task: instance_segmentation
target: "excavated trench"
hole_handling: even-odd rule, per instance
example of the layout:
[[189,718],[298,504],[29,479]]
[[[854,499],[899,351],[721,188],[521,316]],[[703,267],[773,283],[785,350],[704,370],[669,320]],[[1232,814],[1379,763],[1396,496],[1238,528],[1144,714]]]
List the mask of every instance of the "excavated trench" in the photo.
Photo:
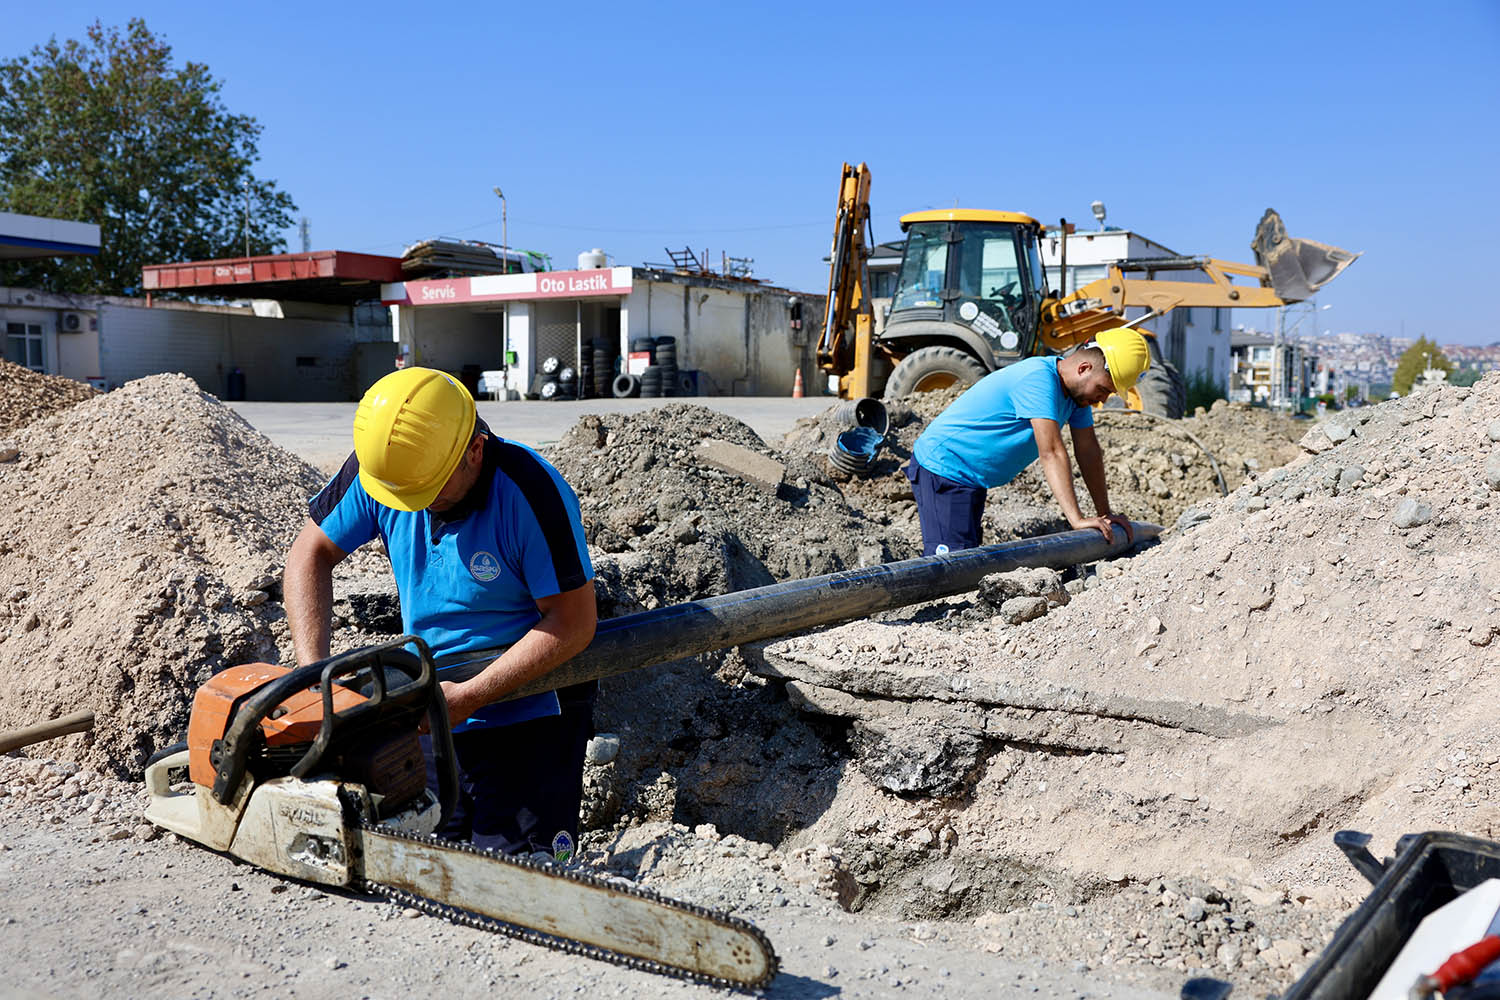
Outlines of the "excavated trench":
[[[1155,549],[1072,576],[985,581],[977,593],[830,629],[642,670],[605,681],[596,721],[606,740],[587,770],[586,825],[606,843],[615,830],[652,823],[709,824],[821,867],[823,890],[847,907],[917,919],[964,919],[999,951],[1087,946],[1113,961],[1226,966],[1261,985],[1285,984],[1329,911],[1363,890],[1325,843],[1334,828],[1366,828],[1382,843],[1423,827],[1500,834],[1489,666],[1499,628],[1500,375],[1467,390],[1443,388],[1297,429],[1301,446],[1266,414],[1214,407],[1191,430],[1216,456],[1232,493],[1222,499],[1195,447],[1155,440],[1146,426],[1100,430],[1124,511],[1185,514]],[[15,515],[0,526],[0,729],[93,707],[97,730],[48,744],[45,752],[133,781],[147,752],[180,737],[193,691],[210,672],[235,661],[291,659],[279,585],[280,563],[322,478],[180,376],[159,376],[49,412],[0,439],[0,502]],[[550,454],[580,497],[598,575],[601,615],[615,616],[732,590],[912,556],[917,535],[911,500],[894,475],[844,481],[829,472],[819,444],[772,449],[737,421],[677,403],[638,417],[586,417]],[[365,644],[400,627],[383,555],[362,550],[339,567],[335,651]],[[703,442],[733,444],[784,468],[771,485],[696,461]],[[993,494],[989,532],[1056,515],[1021,483]],[[1084,904],[1130,932],[1092,935],[1059,915]],[[924,415],[892,411],[893,448],[910,448]]]

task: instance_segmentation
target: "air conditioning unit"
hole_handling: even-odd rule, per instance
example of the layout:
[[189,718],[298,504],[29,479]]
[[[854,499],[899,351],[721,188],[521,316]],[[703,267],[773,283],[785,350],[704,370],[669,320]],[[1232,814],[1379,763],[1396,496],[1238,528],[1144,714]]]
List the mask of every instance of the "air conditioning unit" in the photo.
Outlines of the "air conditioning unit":
[[59,324],[58,328],[60,333],[81,333],[89,328],[89,317],[86,312],[64,311],[59,313]]

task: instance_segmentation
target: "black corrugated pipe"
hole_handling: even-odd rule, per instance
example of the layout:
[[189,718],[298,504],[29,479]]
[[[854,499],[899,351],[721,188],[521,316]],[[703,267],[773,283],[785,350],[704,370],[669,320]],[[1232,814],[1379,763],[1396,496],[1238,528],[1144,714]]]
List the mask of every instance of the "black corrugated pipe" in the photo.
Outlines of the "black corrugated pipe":
[[[971,591],[989,574],[1036,567],[1064,568],[1117,555],[1130,548],[1123,531],[1115,530],[1113,542],[1106,542],[1097,530],[1070,531],[775,584],[600,621],[592,643],[568,662],[507,697],[514,698],[605,677],[706,652],[860,618],[876,612]],[[468,680],[504,651],[500,648],[439,659],[442,680]],[[1162,529],[1154,524],[1131,522],[1136,543],[1158,537]]]

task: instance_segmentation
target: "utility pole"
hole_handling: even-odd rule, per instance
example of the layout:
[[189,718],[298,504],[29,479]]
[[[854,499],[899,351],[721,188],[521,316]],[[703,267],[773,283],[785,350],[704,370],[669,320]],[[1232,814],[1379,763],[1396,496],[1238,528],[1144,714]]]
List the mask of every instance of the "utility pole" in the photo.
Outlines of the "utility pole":
[[503,273],[509,273],[508,249],[507,214],[506,198],[500,187],[496,186],[492,189],[502,202],[502,251]]
[[1274,339],[1272,362],[1272,380],[1270,402],[1271,408],[1277,410],[1282,409],[1284,370],[1282,354],[1284,330],[1284,320],[1285,306],[1277,306],[1277,321]]
[[300,230],[301,248],[303,253],[310,253],[310,232],[309,221],[307,217],[303,216],[300,222]]
[[244,229],[245,251],[245,256],[250,257],[250,181],[248,177],[244,180],[245,200],[245,225]]

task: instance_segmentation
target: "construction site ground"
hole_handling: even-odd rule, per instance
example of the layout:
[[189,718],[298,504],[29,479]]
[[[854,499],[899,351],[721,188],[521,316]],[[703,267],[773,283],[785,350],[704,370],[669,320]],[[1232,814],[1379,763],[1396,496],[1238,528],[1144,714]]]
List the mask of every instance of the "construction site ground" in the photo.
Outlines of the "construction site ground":
[[[1495,837],[1500,751],[1489,700],[1500,641],[1500,374],[1467,389],[1442,386],[1312,423],[1223,403],[1173,425],[1119,412],[1099,416],[1115,509],[1168,528],[1157,545],[1103,564],[991,576],[976,592],[809,633],[629,673],[604,682],[586,776],[582,864],[691,902],[731,910],[763,927],[784,961],[770,997],[1171,997],[1194,974],[1230,980],[1241,997],[1285,991],[1369,888],[1331,845],[1336,829],[1365,829],[1381,855],[1404,833],[1437,828]],[[0,698],[0,731],[92,707],[97,728],[0,756],[0,928],[7,967],[0,996],[401,996],[434,991],[532,996],[709,994],[711,990],[553,953],[363,898],[286,881],[156,831],[142,820],[141,768],[152,751],[181,739],[193,690],[212,673],[236,662],[291,660],[279,579],[282,556],[340,445],[330,440],[304,457],[281,448],[183,376],[155,376],[98,396],[5,365],[0,374]],[[545,450],[580,495],[603,616],[919,554],[915,511],[899,467],[924,423],[952,396],[892,403],[888,444],[865,478],[834,472],[825,457],[838,423],[823,405],[772,440],[733,417],[689,401],[580,417]],[[334,586],[337,650],[386,637],[400,622],[384,556],[362,550],[339,567]],[[986,542],[1065,528],[1044,485],[1032,473],[989,496]]]

